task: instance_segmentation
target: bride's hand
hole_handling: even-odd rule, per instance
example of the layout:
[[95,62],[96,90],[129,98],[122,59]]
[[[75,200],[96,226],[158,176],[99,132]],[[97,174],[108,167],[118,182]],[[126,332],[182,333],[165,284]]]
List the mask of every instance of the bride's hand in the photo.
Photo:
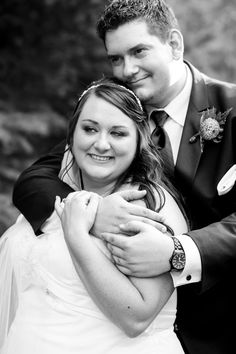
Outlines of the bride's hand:
[[97,194],[91,192],[83,191],[70,193],[61,203],[60,197],[56,197],[55,208],[56,211],[61,220],[62,226],[64,231],[66,235],[73,234],[79,232],[84,232],[88,233],[93,226],[100,198]]

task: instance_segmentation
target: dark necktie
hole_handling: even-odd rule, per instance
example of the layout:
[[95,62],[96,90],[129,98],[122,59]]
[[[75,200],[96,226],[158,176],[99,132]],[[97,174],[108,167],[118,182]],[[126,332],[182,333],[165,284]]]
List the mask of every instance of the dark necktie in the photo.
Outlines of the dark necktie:
[[174,177],[174,165],[173,154],[169,137],[163,126],[165,122],[169,116],[166,112],[162,110],[163,111],[156,111],[152,112],[151,116],[151,120],[153,120],[156,126],[154,130],[151,135],[151,138],[154,144],[158,149],[163,161],[166,174],[170,177]]

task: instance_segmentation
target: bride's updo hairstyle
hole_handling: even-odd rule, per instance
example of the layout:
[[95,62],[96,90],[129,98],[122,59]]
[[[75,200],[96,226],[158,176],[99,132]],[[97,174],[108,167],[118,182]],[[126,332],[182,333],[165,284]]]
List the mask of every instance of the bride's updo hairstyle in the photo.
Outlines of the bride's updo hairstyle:
[[[133,161],[127,171],[119,177],[115,185],[113,192],[117,191],[119,187],[126,183],[135,184],[140,186],[140,189],[144,189],[147,191],[146,200],[147,206],[152,209],[156,209],[156,199],[154,196],[154,189],[159,193],[160,204],[157,206],[158,210],[164,205],[165,199],[160,185],[165,185],[164,180],[162,164],[160,157],[154,147],[150,138],[150,132],[146,114],[138,97],[122,83],[116,79],[110,78],[103,78],[100,80],[96,81],[89,85],[79,98],[70,121],[67,136],[67,145],[72,154],[73,138],[78,119],[85,103],[90,96],[93,95],[103,99],[116,107],[131,119],[132,119],[135,124],[138,134],[138,138],[136,154]],[[67,166],[68,170],[71,166]]]

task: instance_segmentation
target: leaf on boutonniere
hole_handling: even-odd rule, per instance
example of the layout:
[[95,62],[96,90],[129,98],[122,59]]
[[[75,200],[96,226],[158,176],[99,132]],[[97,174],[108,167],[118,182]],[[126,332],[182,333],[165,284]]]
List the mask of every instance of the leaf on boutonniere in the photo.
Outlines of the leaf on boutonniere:
[[222,140],[223,136],[224,126],[227,118],[232,108],[230,108],[224,112],[223,113],[219,112],[217,114],[216,108],[214,107],[206,110],[201,113],[200,124],[200,128],[198,132],[189,139],[189,143],[193,143],[197,140],[198,136],[200,138],[200,142],[201,152],[203,152],[206,141],[211,141],[215,143],[219,143]]

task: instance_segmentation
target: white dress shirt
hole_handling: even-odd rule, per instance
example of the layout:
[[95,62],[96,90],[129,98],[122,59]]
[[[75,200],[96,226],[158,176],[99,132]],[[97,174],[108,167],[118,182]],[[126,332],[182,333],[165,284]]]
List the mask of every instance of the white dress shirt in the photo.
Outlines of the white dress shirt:
[[[154,110],[164,110],[169,116],[165,123],[163,127],[169,136],[173,154],[174,163],[176,164],[178,152],[179,148],[186,116],[189,103],[193,79],[190,70],[186,64],[186,71],[187,73],[185,85],[181,91],[167,106],[162,108],[158,108],[152,107],[149,112],[149,117]],[[186,262],[184,270],[180,272],[172,271],[171,270],[171,274],[173,281],[175,287],[189,283],[199,282],[201,279],[201,260],[199,251],[196,245],[192,239],[187,235],[180,235],[176,236],[180,241],[182,245],[185,252],[186,258]],[[150,123],[151,130],[155,129],[154,128],[154,124],[151,120]]]

